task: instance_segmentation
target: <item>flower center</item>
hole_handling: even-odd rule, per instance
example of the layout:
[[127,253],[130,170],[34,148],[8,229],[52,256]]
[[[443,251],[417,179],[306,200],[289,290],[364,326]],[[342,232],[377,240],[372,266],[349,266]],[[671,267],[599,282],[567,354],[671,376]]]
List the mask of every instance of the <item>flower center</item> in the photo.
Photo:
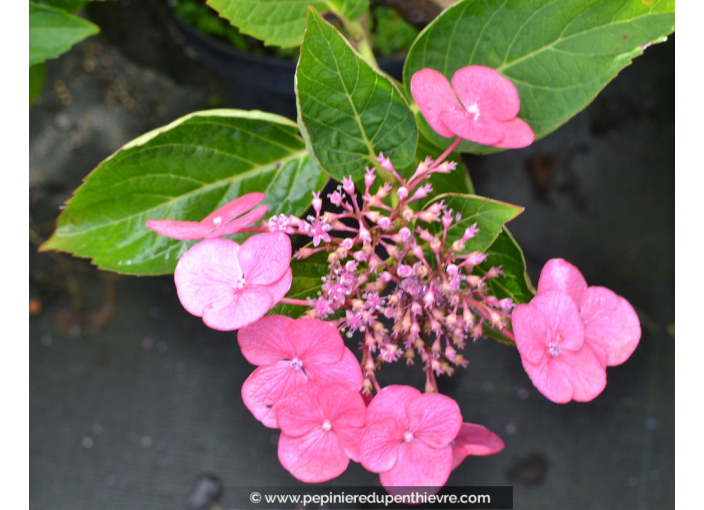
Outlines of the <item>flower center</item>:
[[325,420],[322,425],[323,430],[326,431],[326,432],[331,430],[332,428],[332,426],[329,420]]
[[240,277],[236,278],[233,284],[233,288],[235,292],[237,292],[243,289],[246,283],[245,279],[243,277]]
[[408,431],[407,430],[404,434],[403,438],[406,443],[409,443],[413,441],[414,440],[414,436],[412,432]]
[[476,102],[468,107],[467,108],[467,112],[470,114],[474,115],[474,120],[477,120],[480,116],[480,111],[478,106]]
[[548,346],[548,354],[553,358],[555,358],[560,354],[561,350],[560,346],[556,343],[549,343]]
[[303,367],[303,362],[295,356],[290,362],[290,367],[295,370],[301,370]]

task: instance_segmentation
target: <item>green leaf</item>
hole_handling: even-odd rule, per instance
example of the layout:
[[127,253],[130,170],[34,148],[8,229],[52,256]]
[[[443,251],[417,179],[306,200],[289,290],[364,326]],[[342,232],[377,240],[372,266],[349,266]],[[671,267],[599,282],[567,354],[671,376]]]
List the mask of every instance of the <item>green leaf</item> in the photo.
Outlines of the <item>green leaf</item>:
[[[297,125],[286,118],[270,114],[232,110],[212,110],[191,114],[134,140],[103,162],[85,180],[59,218],[57,231],[41,248],[67,251],[82,257],[89,257],[101,268],[130,274],[147,275],[172,273],[180,256],[195,242],[181,242],[153,233],[145,227],[147,219],[166,219],[199,221],[219,207],[239,196],[255,191],[265,192],[270,214],[301,214],[310,206],[311,190],[321,189],[327,179],[306,151],[304,142],[297,134]],[[245,239],[242,233],[235,240]]]
[[75,44],[90,36],[99,32],[99,28],[95,25],[78,17],[69,14],[61,10],[35,4],[29,1],[29,65],[40,63],[48,59],[55,58],[66,52]]
[[300,46],[306,25],[306,11],[309,5],[322,13],[329,12],[353,22],[364,14],[369,6],[368,0],[208,0],[207,4],[244,33],[264,41],[266,45],[285,47]]
[[[529,123],[538,139],[550,133],[587,106],[599,91],[650,44],[664,41],[675,28],[674,0],[463,0],[446,10],[421,33],[410,50],[404,69],[404,82],[407,89],[414,73],[426,67],[441,71],[449,80],[458,69],[470,65],[481,65],[494,68],[516,85],[521,101],[519,117]],[[419,124],[422,132],[435,142],[447,148],[452,140],[440,137],[424,121]],[[488,153],[497,149],[463,141],[459,149],[464,152]]]
[[[465,242],[465,249],[460,253],[468,253],[476,251],[482,252],[494,243],[505,223],[513,219],[523,212],[524,208],[514,205],[478,196],[453,193],[436,196],[432,203],[442,200],[453,212],[453,222],[448,229],[447,238],[447,244],[451,244],[462,237],[466,229],[470,227],[476,222],[479,232],[471,239]],[[442,234],[443,226],[439,223],[433,223],[433,229],[436,234]],[[454,216],[457,212],[462,215],[460,222],[454,222]]]
[[486,250],[487,260],[475,268],[474,272],[482,276],[486,274],[492,266],[501,266],[504,274],[496,278],[487,280],[487,284],[491,289],[493,295],[500,299],[505,298],[510,298],[517,304],[529,302],[534,296],[536,291],[532,285],[526,270],[526,263],[522,251],[509,231],[504,227],[495,242]]
[[82,9],[87,5],[90,0],[36,0],[35,3],[45,5],[59,9],[62,9],[70,13],[75,13]]
[[364,61],[349,45],[336,29],[323,20],[314,10],[310,8],[307,27],[296,75],[296,91],[301,132],[322,168],[338,180],[351,175],[355,180],[363,176],[365,167],[378,165],[375,158],[382,151],[391,159],[396,168],[403,168],[411,163],[415,155],[418,133],[413,115],[401,93],[391,81]]
[[41,92],[42,91],[46,76],[46,68],[45,64],[41,63],[30,66],[29,71],[29,106],[31,107],[34,102]]
[[[291,266],[293,277],[292,285],[286,297],[292,299],[299,299],[304,300],[317,297],[322,285],[322,277],[328,275],[329,271],[329,266],[327,260],[329,252],[323,251],[302,260],[292,259]],[[302,306],[279,303],[267,313],[269,314],[280,315],[285,315],[294,318],[299,318],[309,308]]]

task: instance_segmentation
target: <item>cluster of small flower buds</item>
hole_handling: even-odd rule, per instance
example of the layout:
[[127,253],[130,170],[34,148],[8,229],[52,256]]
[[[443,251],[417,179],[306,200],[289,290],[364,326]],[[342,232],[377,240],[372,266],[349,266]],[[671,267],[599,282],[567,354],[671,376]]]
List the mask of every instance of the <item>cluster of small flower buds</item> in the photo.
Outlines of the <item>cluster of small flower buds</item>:
[[352,178],[344,178],[341,185],[327,197],[341,212],[322,212],[320,193],[314,193],[312,206],[315,214],[303,219],[291,216],[274,216],[262,225],[269,230],[310,236],[313,246],[300,249],[295,256],[303,259],[322,251],[328,251],[329,274],[322,278],[323,283],[318,296],[309,300],[309,316],[332,321],[350,337],[356,332],[363,332],[362,364],[367,392],[377,386],[375,372],[382,364],[404,359],[409,365],[419,358],[426,375],[426,391],[437,391],[435,376],[442,374],[452,375],[456,366],[467,367],[468,361],[456,351],[463,349],[469,336],[475,341],[488,326],[511,336],[507,329],[513,304],[510,299],[500,299],[488,294],[487,280],[501,275],[501,267],[491,267],[481,276],[474,273],[474,268],[486,260],[486,255],[479,252],[465,253],[465,244],[479,232],[476,223],[465,228],[464,234],[452,243],[448,238],[448,229],[461,223],[462,216],[448,208],[443,201],[434,201],[422,208],[417,206],[433,190],[427,179],[434,173],[447,173],[455,169],[456,163],[425,159],[407,181],[399,175],[388,158],[380,154],[378,158],[381,167],[398,181],[397,190],[386,181],[372,192],[377,177],[375,169],[366,169],[363,195],[357,196]]

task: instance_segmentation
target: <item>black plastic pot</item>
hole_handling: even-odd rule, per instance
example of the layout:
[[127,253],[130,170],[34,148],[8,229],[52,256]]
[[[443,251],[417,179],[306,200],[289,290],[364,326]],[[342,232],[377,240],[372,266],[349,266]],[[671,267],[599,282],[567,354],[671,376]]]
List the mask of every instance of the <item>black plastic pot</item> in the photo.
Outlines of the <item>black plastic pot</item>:
[[[296,109],[294,83],[296,61],[267,57],[262,57],[239,51],[224,43],[204,35],[174,14],[174,21],[189,44],[204,63],[212,68],[221,78],[225,84],[232,107],[248,110],[256,109],[278,114],[296,120]],[[405,57],[379,59],[379,65],[384,71],[400,81]]]

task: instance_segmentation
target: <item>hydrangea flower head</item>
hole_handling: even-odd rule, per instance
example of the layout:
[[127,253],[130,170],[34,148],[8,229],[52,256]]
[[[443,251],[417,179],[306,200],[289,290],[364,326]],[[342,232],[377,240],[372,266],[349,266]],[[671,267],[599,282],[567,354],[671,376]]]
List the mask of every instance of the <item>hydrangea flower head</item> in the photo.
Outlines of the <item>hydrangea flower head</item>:
[[452,441],[457,437],[462,425],[462,417],[457,403],[449,397],[436,393],[423,394],[411,386],[393,385],[384,388],[375,396],[367,409],[367,426],[362,436],[360,447],[361,462],[366,469],[380,474],[380,480],[384,488],[416,486],[440,487],[445,484],[452,470],[453,460]]
[[584,325],[585,341],[596,353],[604,365],[609,366],[619,365],[627,360],[638,345],[641,334],[640,323],[636,312],[627,300],[607,288],[595,286],[589,287],[581,272],[573,265],[563,259],[550,259],[542,270],[537,289],[539,294],[552,290],[557,290],[569,296],[577,306]]
[[558,291],[552,290],[537,294],[529,303],[516,306],[512,314],[512,321],[516,344],[525,370],[536,388],[549,399],[557,403],[565,403],[574,400],[583,402],[592,400],[603,391],[606,384],[605,366],[601,362],[592,349],[585,345],[584,336],[584,327],[576,305],[569,296]]
[[224,205],[199,222],[171,220],[147,220],[146,227],[159,234],[178,240],[192,240],[207,239],[234,234],[243,228],[261,219],[269,207],[265,205],[253,208],[265,198],[265,193],[254,192],[242,196]]
[[295,477],[303,482],[312,483],[327,481],[340,475],[347,468],[350,459],[359,461],[359,443],[365,424],[366,406],[357,387],[345,382],[337,382],[322,384],[317,381],[295,387],[287,392],[278,404],[276,412],[278,423],[282,431],[278,446],[278,455],[283,466]]
[[223,331],[236,330],[257,320],[282,299],[291,287],[292,273],[290,268],[291,244],[288,236],[282,233],[263,233],[252,236],[241,245],[231,240],[219,238],[205,240],[192,247],[179,260],[174,275],[179,299],[186,310],[192,314],[203,318],[204,323],[211,328]]
[[238,341],[243,354],[248,361],[258,367],[245,382],[242,389],[244,403],[257,419],[270,428],[278,428],[276,413],[277,403],[292,388],[313,381],[328,383],[344,382],[353,386],[357,391],[361,389],[363,381],[360,365],[352,352],[346,348],[338,330],[332,324],[316,319],[303,318],[296,320],[282,316],[265,316],[238,332]]
[[534,140],[535,136],[529,125],[517,117],[520,107],[520,101],[515,86],[497,71],[491,68],[475,65],[461,68],[454,74],[451,85],[442,73],[429,68],[416,72],[411,79],[411,92],[422,114],[433,129],[442,136],[449,137],[459,136],[464,139],[485,145],[489,145],[504,148],[519,148],[529,146]]

